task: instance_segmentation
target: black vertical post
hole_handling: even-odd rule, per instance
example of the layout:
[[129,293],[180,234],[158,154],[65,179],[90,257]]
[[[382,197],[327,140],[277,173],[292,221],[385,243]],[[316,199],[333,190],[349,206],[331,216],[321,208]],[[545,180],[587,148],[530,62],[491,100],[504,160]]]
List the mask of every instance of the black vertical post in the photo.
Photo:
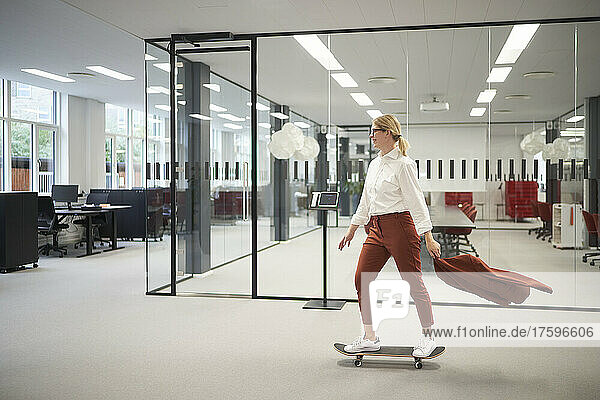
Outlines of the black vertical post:
[[[273,157],[271,182],[273,187],[273,224],[274,230],[272,240],[277,241],[285,241],[289,240],[290,193],[289,171],[290,165],[289,160],[285,159],[278,159]],[[278,105],[271,103],[271,112],[280,112],[289,116],[289,107],[285,105]],[[276,131],[280,130],[285,122],[272,116],[271,121],[272,129]]]
[[251,37],[251,195],[252,241],[252,298],[258,298],[257,285],[257,260],[258,244],[257,237],[258,233],[257,226],[257,210],[258,192],[257,188],[258,150],[258,143],[257,106],[257,36]]
[[176,193],[176,169],[175,165],[176,157],[176,145],[177,141],[176,132],[176,96],[175,92],[176,78],[175,72],[176,70],[176,51],[174,38],[171,36],[169,46],[170,68],[170,155],[170,182],[171,236],[171,295],[176,295],[176,257],[177,251],[176,242],[176,201],[175,197]]
[[[585,137],[587,142],[586,147],[588,150],[588,156],[584,162],[584,179],[588,178],[588,188],[587,193],[588,197],[587,201],[588,211],[593,214],[597,214],[599,210],[600,190],[600,185],[598,184],[600,161],[600,97],[590,97],[585,100],[585,120],[586,132]],[[595,246],[598,240],[598,236],[590,235],[590,246]],[[589,167],[589,176],[587,171]]]
[[348,173],[349,151],[349,137],[340,137],[339,140],[340,144],[339,149],[340,158],[338,172],[338,180],[340,183],[340,211],[342,216],[350,216],[352,212],[350,205],[350,200],[351,196],[349,188]]
[[[558,168],[557,164],[553,164],[547,160],[546,179],[546,202],[552,204],[560,202],[560,183],[558,175]],[[552,143],[559,135],[558,126],[559,128],[559,119],[546,122],[546,143]]]

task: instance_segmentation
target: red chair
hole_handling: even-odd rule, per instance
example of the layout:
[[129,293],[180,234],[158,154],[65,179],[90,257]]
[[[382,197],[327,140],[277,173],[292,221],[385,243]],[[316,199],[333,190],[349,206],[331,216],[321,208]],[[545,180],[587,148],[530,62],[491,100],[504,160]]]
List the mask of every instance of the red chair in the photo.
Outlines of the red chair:
[[542,202],[538,202],[538,211],[541,219],[544,225],[536,237],[538,239],[545,240],[547,237],[549,242],[552,237],[552,205],[548,203]]
[[[582,212],[588,233],[591,235],[596,235],[597,237],[598,231],[598,214],[592,214],[587,211],[582,210]],[[582,262],[587,262],[588,258],[596,256],[600,256],[600,252],[592,252],[590,253],[585,253],[582,257]],[[595,265],[594,259],[590,260],[590,265],[593,266]],[[600,250],[597,244],[596,249]]]

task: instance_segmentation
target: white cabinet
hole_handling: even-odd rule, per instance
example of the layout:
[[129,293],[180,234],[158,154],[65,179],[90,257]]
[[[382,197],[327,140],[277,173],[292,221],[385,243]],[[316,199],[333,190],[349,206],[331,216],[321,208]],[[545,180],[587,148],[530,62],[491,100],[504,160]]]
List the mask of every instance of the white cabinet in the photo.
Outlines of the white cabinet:
[[582,213],[582,206],[578,204],[557,203],[553,205],[552,222],[552,243],[555,248],[584,248],[585,229],[586,229]]

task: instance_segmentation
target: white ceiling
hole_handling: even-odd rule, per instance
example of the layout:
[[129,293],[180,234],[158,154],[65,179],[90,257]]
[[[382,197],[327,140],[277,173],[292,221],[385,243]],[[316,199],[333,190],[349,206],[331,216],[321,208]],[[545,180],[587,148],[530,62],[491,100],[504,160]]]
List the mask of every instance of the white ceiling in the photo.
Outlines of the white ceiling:
[[600,3],[595,0],[403,0],[188,0],[63,0],[86,12],[142,38],[165,37],[172,33],[220,31],[230,31],[236,33],[246,33],[317,29],[349,28],[377,26],[410,25],[526,19],[592,16],[600,15]]
[[[144,44],[138,38],[104,23],[58,0],[0,0],[0,77],[60,91],[74,95],[129,106],[143,110]],[[21,72],[21,68],[35,68],[62,75],[72,72],[92,72],[85,69],[86,65],[102,65],[126,74],[136,77],[136,81],[120,81],[101,75],[94,78],[76,79],[77,83],[62,83]]]
[[[142,109],[144,100],[143,45],[141,38],[163,37],[175,32],[229,31],[237,33],[443,23],[600,15],[600,2],[593,0],[462,0],[448,1],[426,0],[256,0],[176,0],[167,2],[155,0],[22,0],[18,2],[0,0],[0,53],[12,55],[0,58],[0,76],[106,102]],[[332,36],[330,47],[346,69],[359,83],[359,90],[367,92],[375,102],[375,107],[385,112],[404,111],[407,105],[391,107],[379,103],[380,98],[391,96],[406,97],[406,53],[409,60],[410,122],[469,121],[468,113],[487,76],[487,29],[478,29]],[[573,103],[572,26],[542,26],[515,66],[507,82],[498,86],[499,93],[493,105],[495,109],[512,109],[513,113],[504,115],[492,114],[492,120],[542,120],[567,111]],[[272,38],[259,40],[259,93],[322,123],[327,121],[327,73],[291,38]],[[595,38],[600,37],[600,24],[580,24],[579,98],[600,94],[600,82],[594,75],[600,67],[600,50]],[[61,74],[73,71],[85,71],[84,65],[100,64],[137,77],[134,82],[122,82],[103,76],[70,84],[63,84],[21,73],[20,68],[38,68]],[[249,55],[241,53],[207,55],[193,58],[207,62],[213,70],[248,87],[249,78]],[[368,116],[337,83],[332,82],[332,122],[340,124],[362,124],[370,122]],[[418,102],[430,99],[434,93],[450,103],[451,111],[440,115],[424,115],[418,111]],[[491,28],[492,61],[498,53],[510,28]],[[523,72],[548,68],[557,74],[548,80],[531,81],[521,77]],[[399,79],[395,84],[375,86],[367,82],[367,77],[391,74]],[[514,92],[532,94],[532,100],[521,103],[507,102],[503,96]]]

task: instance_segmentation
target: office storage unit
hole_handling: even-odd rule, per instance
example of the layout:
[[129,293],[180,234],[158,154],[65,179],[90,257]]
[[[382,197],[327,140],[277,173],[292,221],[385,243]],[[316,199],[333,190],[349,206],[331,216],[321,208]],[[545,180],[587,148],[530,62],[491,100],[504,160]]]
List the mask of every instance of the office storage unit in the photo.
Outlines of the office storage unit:
[[555,248],[584,248],[584,235],[585,225],[582,212],[582,206],[578,204],[555,203],[553,206],[552,221],[552,243]]
[[[158,239],[162,238],[164,228],[162,222],[164,201],[163,188],[158,188],[154,189],[91,189],[90,193],[108,193],[108,203],[115,205],[129,205],[132,207],[125,211],[118,211],[115,213],[117,220],[117,237],[125,240],[144,239],[147,233],[148,237]],[[109,214],[107,217],[108,223],[100,228],[100,233],[102,237],[109,237],[112,229],[112,218]],[[147,192],[150,201],[146,204],[146,196]]]
[[513,218],[530,218],[534,217],[533,211],[531,207],[531,201],[537,201],[538,184],[534,181],[505,181],[505,214]]
[[0,272],[6,272],[16,270],[28,264],[33,263],[37,268],[38,254],[37,221],[38,211],[37,192],[2,192],[0,195]]

